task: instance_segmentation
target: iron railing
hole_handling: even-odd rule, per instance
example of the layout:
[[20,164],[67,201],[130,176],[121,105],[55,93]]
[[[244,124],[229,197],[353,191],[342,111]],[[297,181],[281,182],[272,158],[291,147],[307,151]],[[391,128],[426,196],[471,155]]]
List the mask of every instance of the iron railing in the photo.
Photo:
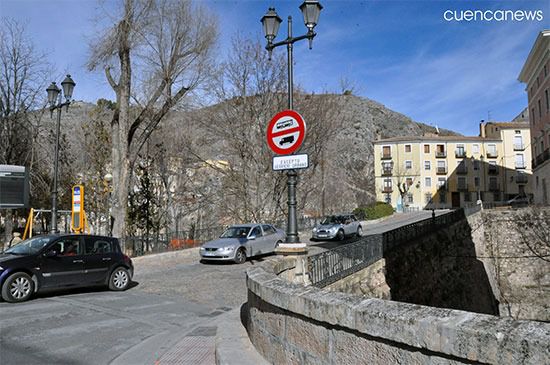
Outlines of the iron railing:
[[465,210],[459,209],[446,214],[413,223],[379,234],[364,237],[355,242],[308,257],[308,271],[310,280],[313,286],[324,287],[359,271],[384,257],[385,253],[400,245],[448,226],[465,218]]

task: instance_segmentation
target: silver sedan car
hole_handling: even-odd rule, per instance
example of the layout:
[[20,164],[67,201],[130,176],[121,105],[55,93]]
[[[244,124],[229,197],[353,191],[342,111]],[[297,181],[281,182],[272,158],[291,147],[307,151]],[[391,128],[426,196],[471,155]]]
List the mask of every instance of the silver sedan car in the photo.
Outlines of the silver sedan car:
[[312,240],[333,239],[344,240],[346,236],[350,236],[354,235],[360,237],[362,234],[362,227],[360,223],[353,214],[341,214],[337,215],[326,216],[321,223],[312,229]]
[[239,264],[244,263],[248,257],[256,256],[273,252],[279,244],[283,242],[285,238],[285,231],[268,224],[243,224],[229,227],[218,239],[207,242],[200,248],[200,255],[202,260],[234,261]]

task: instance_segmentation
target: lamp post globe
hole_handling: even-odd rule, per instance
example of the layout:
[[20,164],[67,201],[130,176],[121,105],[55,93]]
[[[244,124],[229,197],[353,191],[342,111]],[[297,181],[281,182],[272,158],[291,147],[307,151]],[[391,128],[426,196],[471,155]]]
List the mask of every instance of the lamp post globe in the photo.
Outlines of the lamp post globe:
[[104,175],[104,179],[107,183],[111,183],[113,179],[113,175],[111,173],[107,173]]
[[267,13],[263,16],[261,20],[263,27],[265,37],[268,41],[268,47],[276,37],[281,23],[282,23],[282,19],[278,16],[274,7],[269,8]]
[[300,5],[300,9],[303,15],[304,23],[308,29],[309,32],[313,32],[314,27],[317,25],[320,13],[323,7],[317,0],[306,0]]
[[70,75],[67,75],[65,79],[63,80],[61,84],[63,89],[64,96],[67,101],[71,100],[73,91],[76,84],[72,79]]
[[46,89],[48,98],[48,103],[51,105],[49,106],[54,106],[57,100],[58,96],[61,91],[57,86],[55,82],[52,82],[48,88]]

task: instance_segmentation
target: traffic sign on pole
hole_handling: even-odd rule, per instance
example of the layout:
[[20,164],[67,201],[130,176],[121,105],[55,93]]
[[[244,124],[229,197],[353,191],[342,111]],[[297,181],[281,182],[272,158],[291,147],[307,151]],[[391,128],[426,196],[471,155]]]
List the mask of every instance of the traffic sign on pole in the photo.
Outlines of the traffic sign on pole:
[[304,120],[300,114],[292,110],[285,110],[275,115],[268,125],[267,132],[267,141],[269,146],[274,153],[281,155],[286,155],[291,154],[298,150],[302,144],[305,137],[306,129],[306,125]]

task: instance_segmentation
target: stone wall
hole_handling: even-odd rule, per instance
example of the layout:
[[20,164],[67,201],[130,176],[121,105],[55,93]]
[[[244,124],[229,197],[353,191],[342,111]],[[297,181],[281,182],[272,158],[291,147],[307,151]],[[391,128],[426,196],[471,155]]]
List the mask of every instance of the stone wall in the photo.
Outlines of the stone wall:
[[290,257],[280,260],[267,262],[262,266],[247,270],[248,304],[247,329],[251,340],[257,349],[267,361],[276,364],[391,364],[395,363],[418,364],[463,364],[478,363],[501,364],[550,364],[550,323],[522,321],[481,314],[364,297],[295,284],[281,278],[276,274],[288,271],[295,265]]

